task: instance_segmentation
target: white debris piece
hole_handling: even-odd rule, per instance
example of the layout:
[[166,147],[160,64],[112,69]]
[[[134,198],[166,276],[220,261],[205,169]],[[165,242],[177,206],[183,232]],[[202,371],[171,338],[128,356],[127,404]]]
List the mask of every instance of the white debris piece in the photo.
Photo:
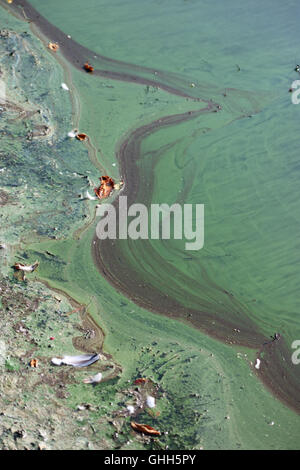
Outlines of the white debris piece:
[[88,384],[99,383],[102,379],[102,373],[99,373],[95,375],[84,379],[83,380],[84,383],[90,383]]
[[97,361],[100,357],[100,355],[98,354],[82,354],[84,355],[72,356],[64,356],[62,359],[58,358],[52,358],[51,362],[55,365],[70,365],[76,367],[85,367],[92,364]]
[[155,406],[155,398],[151,396],[147,396],[146,402],[148,407],[150,408],[154,408]]
[[260,359],[257,358],[256,361],[255,367],[256,369],[260,369],[260,363],[261,363]]
[[38,266],[39,266],[39,262],[38,261],[34,261],[36,262],[31,265],[24,265],[21,263],[15,263],[14,268],[17,270],[19,270],[27,272],[31,272],[35,271]]
[[62,83],[61,86],[64,90],[69,91],[69,87],[64,83]]
[[71,131],[68,133],[68,137],[73,138],[77,137],[76,136],[76,133],[73,131]]
[[87,190],[86,192],[86,198],[90,200],[98,200],[98,198],[90,195],[90,194]]
[[127,408],[128,412],[131,414],[133,414],[135,410],[135,409],[132,405],[128,405]]

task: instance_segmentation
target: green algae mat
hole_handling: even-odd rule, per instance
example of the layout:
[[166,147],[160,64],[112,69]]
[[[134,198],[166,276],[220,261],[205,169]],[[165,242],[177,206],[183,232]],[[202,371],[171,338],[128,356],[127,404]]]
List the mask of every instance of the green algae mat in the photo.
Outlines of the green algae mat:
[[[299,75],[294,69],[299,60],[297,2],[252,1],[246,3],[197,0],[183,1],[131,0],[126,2],[102,0],[43,1],[15,1],[11,4],[1,1],[0,66],[6,93],[0,116],[0,242],[6,245],[0,252],[3,323],[7,325],[0,342],[0,364],[7,378],[2,390],[13,411],[17,394],[10,391],[19,387],[19,403],[39,402],[45,416],[48,408],[55,422],[58,407],[69,429],[64,442],[62,429],[57,424],[49,448],[146,449],[299,449],[300,365],[292,361],[293,342],[300,339],[298,280],[300,272],[299,246],[299,150],[298,127],[300,107],[292,104],[289,90]],[[126,183],[120,195],[126,195],[129,203],[158,204],[205,204],[205,247],[197,251],[185,251],[185,240],[97,240],[96,202],[86,197],[98,185],[102,173]],[[100,352],[102,360],[89,371],[64,373],[50,365],[52,355]],[[9,298],[14,292],[26,306],[26,299],[39,299],[39,308],[28,306],[10,331]],[[25,283],[15,279],[11,266],[17,261],[28,265],[39,260],[39,270],[27,275]],[[150,425],[162,433],[157,440],[131,430],[131,420]],[[83,382],[85,376],[101,371],[104,380],[93,387]],[[89,135],[86,143],[67,136],[75,128]],[[34,372],[26,364],[32,356],[38,357],[40,366]],[[89,60],[95,72],[88,75],[81,66]],[[55,54],[47,48],[49,40],[61,46]],[[2,439],[2,448],[23,446]],[[147,406],[147,395],[155,396],[156,407]],[[12,338],[21,331],[23,336],[15,347]],[[111,199],[118,208],[118,190]],[[147,383],[134,384],[138,378],[147,378]],[[31,433],[36,433],[34,418]]]

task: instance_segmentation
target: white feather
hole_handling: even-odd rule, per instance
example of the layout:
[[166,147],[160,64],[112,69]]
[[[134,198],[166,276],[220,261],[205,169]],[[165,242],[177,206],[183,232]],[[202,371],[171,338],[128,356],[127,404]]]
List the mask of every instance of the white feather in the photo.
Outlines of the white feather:
[[92,364],[97,361],[100,357],[100,355],[98,354],[82,354],[84,355],[72,356],[65,356],[61,359],[57,358],[52,358],[52,363],[56,365],[70,365],[74,367],[85,367]]

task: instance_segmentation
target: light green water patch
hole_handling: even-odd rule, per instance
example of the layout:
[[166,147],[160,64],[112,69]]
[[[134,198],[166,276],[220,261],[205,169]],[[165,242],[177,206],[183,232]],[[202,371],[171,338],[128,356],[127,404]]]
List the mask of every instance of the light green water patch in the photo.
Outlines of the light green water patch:
[[[83,45],[98,53],[111,58],[182,74],[194,81],[219,84],[222,86],[257,89],[273,87],[278,90],[286,86],[286,80],[292,72],[293,64],[298,54],[298,23],[299,5],[296,0],[290,0],[284,3],[268,0],[262,3],[258,0],[242,4],[234,0],[224,2],[204,0],[172,0],[172,4],[167,0],[132,0],[125,2],[121,0],[86,0],[83,9],[81,0],[41,2],[36,0],[29,2],[42,13],[46,18]],[[239,73],[237,65],[241,68]]]
[[98,162],[113,178],[119,178],[118,165],[115,155],[118,145],[131,131],[154,120],[167,115],[178,114],[191,110],[197,110],[203,108],[204,104],[188,99],[169,94],[162,90],[151,86],[143,86],[111,80],[84,74],[76,69],[72,68],[72,80],[80,95],[81,108],[80,121],[80,130],[89,133],[93,147],[96,149]]

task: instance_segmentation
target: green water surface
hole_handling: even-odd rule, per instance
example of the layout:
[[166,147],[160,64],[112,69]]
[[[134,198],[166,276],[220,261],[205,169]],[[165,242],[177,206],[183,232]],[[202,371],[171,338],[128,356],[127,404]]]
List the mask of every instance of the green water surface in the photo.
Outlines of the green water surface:
[[[298,2],[254,1],[244,4],[236,1],[174,0],[87,1],[67,0],[63,2],[31,0],[31,4],[49,20],[78,42],[101,55],[177,74],[197,87],[205,86],[207,97],[222,103],[223,113],[204,115],[186,123],[160,130],[143,141],[141,158],[142,184],[148,184],[149,153],[168,144],[172,144],[151,170],[153,181],[152,202],[171,203],[181,198],[182,187],[190,186],[183,202],[205,204],[205,246],[187,261],[183,242],[148,242],[163,260],[183,275],[202,283],[203,292],[192,292],[188,282],[176,293],[176,279],[170,275],[170,270],[151,266],[151,259],[143,258],[144,244],[138,243],[134,254],[124,242],[124,254],[142,280],[171,295],[188,308],[197,308],[198,301],[209,301],[212,309],[221,299],[212,297],[205,290],[202,267],[211,280],[234,295],[248,310],[254,323],[267,337],[278,330],[284,335],[288,345],[300,337],[298,281],[300,272],[299,245],[297,237],[299,230],[299,108],[292,104],[288,90],[297,75],[293,70],[299,49],[297,14]],[[85,304],[92,300],[91,312],[106,333],[105,347],[123,367],[123,374],[115,390],[138,373],[151,376],[167,390],[169,402],[161,401],[161,414],[153,424],[170,432],[170,448],[238,449],[299,448],[299,416],[273,397],[251,371],[248,363],[254,360],[254,351],[225,345],[188,326],[141,309],[111,287],[96,269],[91,258],[91,244],[95,228],[95,223],[76,240],[62,224],[63,238],[26,245],[27,255],[42,260],[39,275]],[[80,117],[80,128],[89,135],[100,165],[115,178],[119,177],[115,154],[117,146],[128,132],[162,116],[180,113],[195,108],[196,104],[158,89],[147,90],[144,86],[88,76],[70,67],[72,90],[77,97],[76,111]],[[72,153],[62,138],[54,147],[61,156],[62,171],[89,171],[96,182],[97,171],[88,161],[88,151],[71,143]],[[69,229],[77,229],[82,214],[75,203],[75,192],[65,194],[74,201],[74,209]],[[161,367],[160,354],[174,348],[175,361]],[[70,108],[65,107],[70,120],[61,123],[61,132],[67,133],[72,124]],[[58,264],[42,255],[48,249],[62,262]],[[148,355],[142,352],[142,346],[151,346],[154,342],[158,343]],[[49,236],[46,228],[38,235]],[[95,398],[102,400],[100,388]],[[91,201],[89,208],[92,215],[94,206]],[[81,384],[76,393],[83,393]],[[201,397],[189,397],[197,392]]]

